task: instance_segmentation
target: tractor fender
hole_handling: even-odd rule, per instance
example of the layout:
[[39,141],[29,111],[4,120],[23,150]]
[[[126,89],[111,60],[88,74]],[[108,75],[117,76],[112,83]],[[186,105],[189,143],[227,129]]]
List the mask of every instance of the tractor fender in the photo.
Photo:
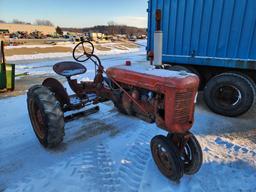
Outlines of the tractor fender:
[[69,105],[70,104],[70,100],[65,88],[63,86],[57,79],[52,78],[48,78],[43,81],[42,85],[48,88],[54,93],[56,98],[60,103],[62,107],[63,109],[65,105]]

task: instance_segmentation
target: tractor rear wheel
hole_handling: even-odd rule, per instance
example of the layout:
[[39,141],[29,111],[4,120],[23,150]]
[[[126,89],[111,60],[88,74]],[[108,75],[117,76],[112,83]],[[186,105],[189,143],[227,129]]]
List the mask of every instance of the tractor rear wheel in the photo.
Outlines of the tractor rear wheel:
[[30,118],[33,129],[38,139],[43,146],[51,148],[55,147],[63,141],[64,133],[64,116],[59,102],[51,91],[47,88],[41,85],[37,85],[32,87],[28,90],[27,97],[27,105]]
[[171,180],[175,181],[179,181],[180,179],[183,175],[184,171],[183,164],[179,156],[179,154],[178,150],[174,144],[168,141],[166,137],[161,135],[159,135],[154,137],[151,141],[151,150],[153,158],[157,166],[162,173],[164,175]]

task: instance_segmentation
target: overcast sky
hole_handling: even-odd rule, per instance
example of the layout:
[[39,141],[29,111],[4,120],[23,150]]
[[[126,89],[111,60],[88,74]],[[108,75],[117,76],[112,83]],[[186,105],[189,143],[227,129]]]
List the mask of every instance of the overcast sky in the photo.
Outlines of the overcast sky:
[[24,21],[33,23],[37,19],[46,19],[52,21],[54,25],[58,25],[64,27],[87,27],[97,25],[106,25],[109,21],[113,21],[119,24],[122,24],[139,27],[147,27],[147,0],[0,0],[0,20],[4,20],[10,22],[14,19],[18,19]]

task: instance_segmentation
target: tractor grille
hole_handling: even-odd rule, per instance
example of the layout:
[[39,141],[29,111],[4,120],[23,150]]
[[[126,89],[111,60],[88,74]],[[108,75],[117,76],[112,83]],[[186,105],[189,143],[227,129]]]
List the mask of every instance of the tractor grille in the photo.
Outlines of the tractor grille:
[[175,123],[183,123],[181,124],[188,123],[190,120],[191,105],[193,102],[193,91],[186,91],[188,92],[184,92],[176,93],[175,106],[175,115],[174,119]]

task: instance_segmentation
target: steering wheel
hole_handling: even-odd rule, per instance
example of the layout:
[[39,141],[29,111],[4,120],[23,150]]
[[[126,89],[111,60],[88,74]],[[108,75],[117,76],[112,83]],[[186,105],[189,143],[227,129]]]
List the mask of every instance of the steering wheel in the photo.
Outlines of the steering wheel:
[[89,41],[83,41],[81,42],[74,47],[73,52],[73,57],[76,61],[80,62],[84,62],[88,60],[93,55],[94,51],[94,45]]
[[89,59],[94,63],[96,67],[102,66],[101,61],[98,56],[97,56],[93,54],[94,55],[90,55]]

